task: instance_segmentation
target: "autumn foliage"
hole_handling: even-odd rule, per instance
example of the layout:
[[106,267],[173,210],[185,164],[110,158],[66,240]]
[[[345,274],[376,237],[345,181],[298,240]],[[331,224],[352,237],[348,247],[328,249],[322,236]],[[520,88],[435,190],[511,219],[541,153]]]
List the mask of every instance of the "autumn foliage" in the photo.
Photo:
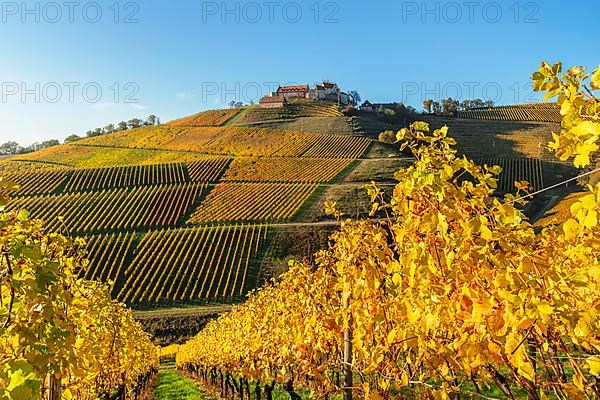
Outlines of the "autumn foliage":
[[[1,198],[0,206],[0,399],[96,399],[120,394],[131,398],[140,392],[141,386],[158,363],[158,351],[133,317],[131,311],[112,299],[107,286],[100,283],[79,279],[78,273],[88,265],[83,251],[85,243],[82,239],[73,240],[55,233],[49,233],[40,221],[30,219],[26,211],[8,212],[3,209],[7,199]],[[7,191],[11,186],[0,179],[0,188]]]
[[[501,198],[494,196],[500,167],[479,165],[464,157],[458,157],[447,127],[431,132],[427,123],[417,122],[397,133],[397,144],[413,152],[415,164],[396,173],[397,184],[390,199],[374,184],[368,186],[374,213],[388,215],[384,220],[344,221],[327,249],[319,253],[316,266],[293,262],[289,271],[277,281],[252,294],[246,302],[208,325],[198,336],[180,348],[177,358],[178,367],[200,374],[206,381],[220,386],[223,393],[243,392],[249,381],[257,384],[269,399],[272,384],[279,383],[294,397],[294,388],[304,387],[321,399],[345,389],[339,376],[343,369],[344,333],[351,332],[352,354],[349,362],[354,379],[353,392],[359,398],[379,399],[400,398],[457,398],[461,395],[489,398],[580,399],[600,397],[600,228],[597,217],[600,207],[600,186],[587,187],[588,193],[571,206],[571,217],[564,223],[536,232],[521,210],[527,199],[527,182],[516,182],[517,192]],[[591,87],[586,89],[584,69],[575,67],[562,76],[558,64],[552,67],[545,63],[534,76],[535,88],[559,96],[564,127],[550,146],[562,160],[573,158],[576,166],[586,166],[598,148],[600,105],[591,92],[600,88],[600,68],[593,73]]]

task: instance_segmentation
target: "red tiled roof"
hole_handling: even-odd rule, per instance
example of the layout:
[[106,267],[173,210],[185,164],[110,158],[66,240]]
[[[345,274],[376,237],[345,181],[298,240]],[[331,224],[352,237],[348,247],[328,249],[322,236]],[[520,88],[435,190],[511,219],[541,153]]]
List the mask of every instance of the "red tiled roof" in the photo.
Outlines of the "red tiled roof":
[[286,101],[284,96],[280,95],[276,95],[278,96],[264,96],[264,97],[260,99],[259,103],[261,104],[276,103],[282,103]]
[[309,89],[308,85],[296,85],[292,86],[285,86],[279,87],[277,91],[278,93],[283,92],[293,92],[308,91]]

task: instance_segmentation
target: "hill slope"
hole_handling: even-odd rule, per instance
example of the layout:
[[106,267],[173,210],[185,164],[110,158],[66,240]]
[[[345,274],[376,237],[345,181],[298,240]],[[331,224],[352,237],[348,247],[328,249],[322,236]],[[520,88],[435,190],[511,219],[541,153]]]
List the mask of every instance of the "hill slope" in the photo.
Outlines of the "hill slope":
[[[87,238],[91,266],[82,276],[113,282],[113,296],[139,309],[235,302],[268,277],[286,268],[288,257],[309,257],[326,243],[328,233],[336,227],[323,212],[323,202],[328,199],[339,200],[341,207],[355,216],[367,216],[369,209],[362,187],[372,179],[390,187],[394,171],[410,163],[393,145],[386,145],[362,136],[328,130],[327,126],[344,127],[340,115],[315,116],[313,108],[281,121],[258,121],[268,125],[238,126],[249,109],[205,112],[164,125],[145,127],[82,140],[72,144],[54,147],[0,162],[0,172],[22,185],[8,206],[12,209],[27,208],[34,217],[43,218],[51,228]],[[573,173],[563,165],[551,162],[543,146],[554,126],[546,124],[479,121],[423,117],[434,126],[449,125],[453,136],[458,138],[459,150],[484,162],[501,164],[505,169],[500,190],[511,191],[513,180],[529,179],[537,189]],[[312,125],[319,128],[314,132],[296,129]]]

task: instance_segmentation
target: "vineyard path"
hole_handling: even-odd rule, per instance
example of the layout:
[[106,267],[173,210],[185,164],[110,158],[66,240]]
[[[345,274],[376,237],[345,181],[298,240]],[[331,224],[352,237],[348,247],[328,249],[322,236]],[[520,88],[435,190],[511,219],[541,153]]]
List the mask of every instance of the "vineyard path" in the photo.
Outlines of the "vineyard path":
[[176,372],[174,362],[162,364],[159,371],[158,377],[155,383],[153,400],[214,400],[214,398],[206,395],[203,392],[196,382],[189,378],[182,376]]

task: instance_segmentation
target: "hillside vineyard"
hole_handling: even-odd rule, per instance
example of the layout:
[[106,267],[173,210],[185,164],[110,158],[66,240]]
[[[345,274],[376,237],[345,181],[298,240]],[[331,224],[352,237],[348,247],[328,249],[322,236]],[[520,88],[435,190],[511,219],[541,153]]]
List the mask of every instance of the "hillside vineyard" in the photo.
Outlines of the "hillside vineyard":
[[[332,195],[346,198],[370,181],[371,167],[390,161],[407,157],[366,137],[350,133],[356,128],[348,128],[348,134],[323,133],[331,126],[329,121],[344,121],[335,104],[295,100],[285,110],[254,107],[204,112],[163,125],[143,127],[90,138],[16,157],[0,164],[7,179],[21,185],[17,192],[11,192],[7,211],[29,210],[32,217],[44,219],[47,229],[86,239],[91,268],[81,272],[83,278],[108,282],[115,298],[137,308],[150,308],[175,305],[237,302],[273,274],[273,268],[290,256],[309,257],[320,245],[317,236],[326,236],[330,229],[322,212],[315,214]],[[538,122],[525,122],[479,121],[478,116],[467,115],[477,119],[435,120],[431,124],[456,124],[459,147],[483,163],[500,165],[504,170],[497,187],[503,193],[514,191],[514,181],[527,179],[535,190],[552,180],[544,153],[539,153],[539,143],[547,140],[547,129]],[[315,224],[317,241],[302,239],[291,229],[298,224]],[[277,125],[302,127],[303,121],[316,131],[278,129]],[[359,181],[345,179],[356,169],[362,170]],[[553,107],[532,108],[526,105],[523,110],[555,111]],[[481,148],[482,134],[492,145],[492,149]],[[366,217],[370,209],[356,209]],[[519,113],[505,115],[527,119]],[[357,168],[365,161],[369,168]],[[483,130],[480,124],[490,124]]]
[[[203,113],[165,125],[141,128],[88,139],[18,158],[0,167],[7,173],[7,178],[19,184],[21,189],[11,193],[7,211],[29,210],[33,217],[45,220],[48,229],[86,238],[90,267],[80,273],[86,279],[110,282],[112,295],[117,299],[135,307],[143,308],[181,304],[206,304],[238,301],[264,280],[263,259],[275,228],[269,228],[269,224],[294,223],[307,202],[314,202],[319,193],[319,184],[331,184],[350,169],[367,151],[373,141],[364,137],[233,126],[217,126],[233,118],[240,110],[228,110]],[[319,108],[307,106],[303,116],[312,112],[322,115]]]
[[0,4],[1,61],[0,150],[0,400],[600,400],[600,64],[564,64],[531,58],[542,52],[559,58],[598,54],[599,0],[498,2],[376,1],[89,1],[5,1]]

